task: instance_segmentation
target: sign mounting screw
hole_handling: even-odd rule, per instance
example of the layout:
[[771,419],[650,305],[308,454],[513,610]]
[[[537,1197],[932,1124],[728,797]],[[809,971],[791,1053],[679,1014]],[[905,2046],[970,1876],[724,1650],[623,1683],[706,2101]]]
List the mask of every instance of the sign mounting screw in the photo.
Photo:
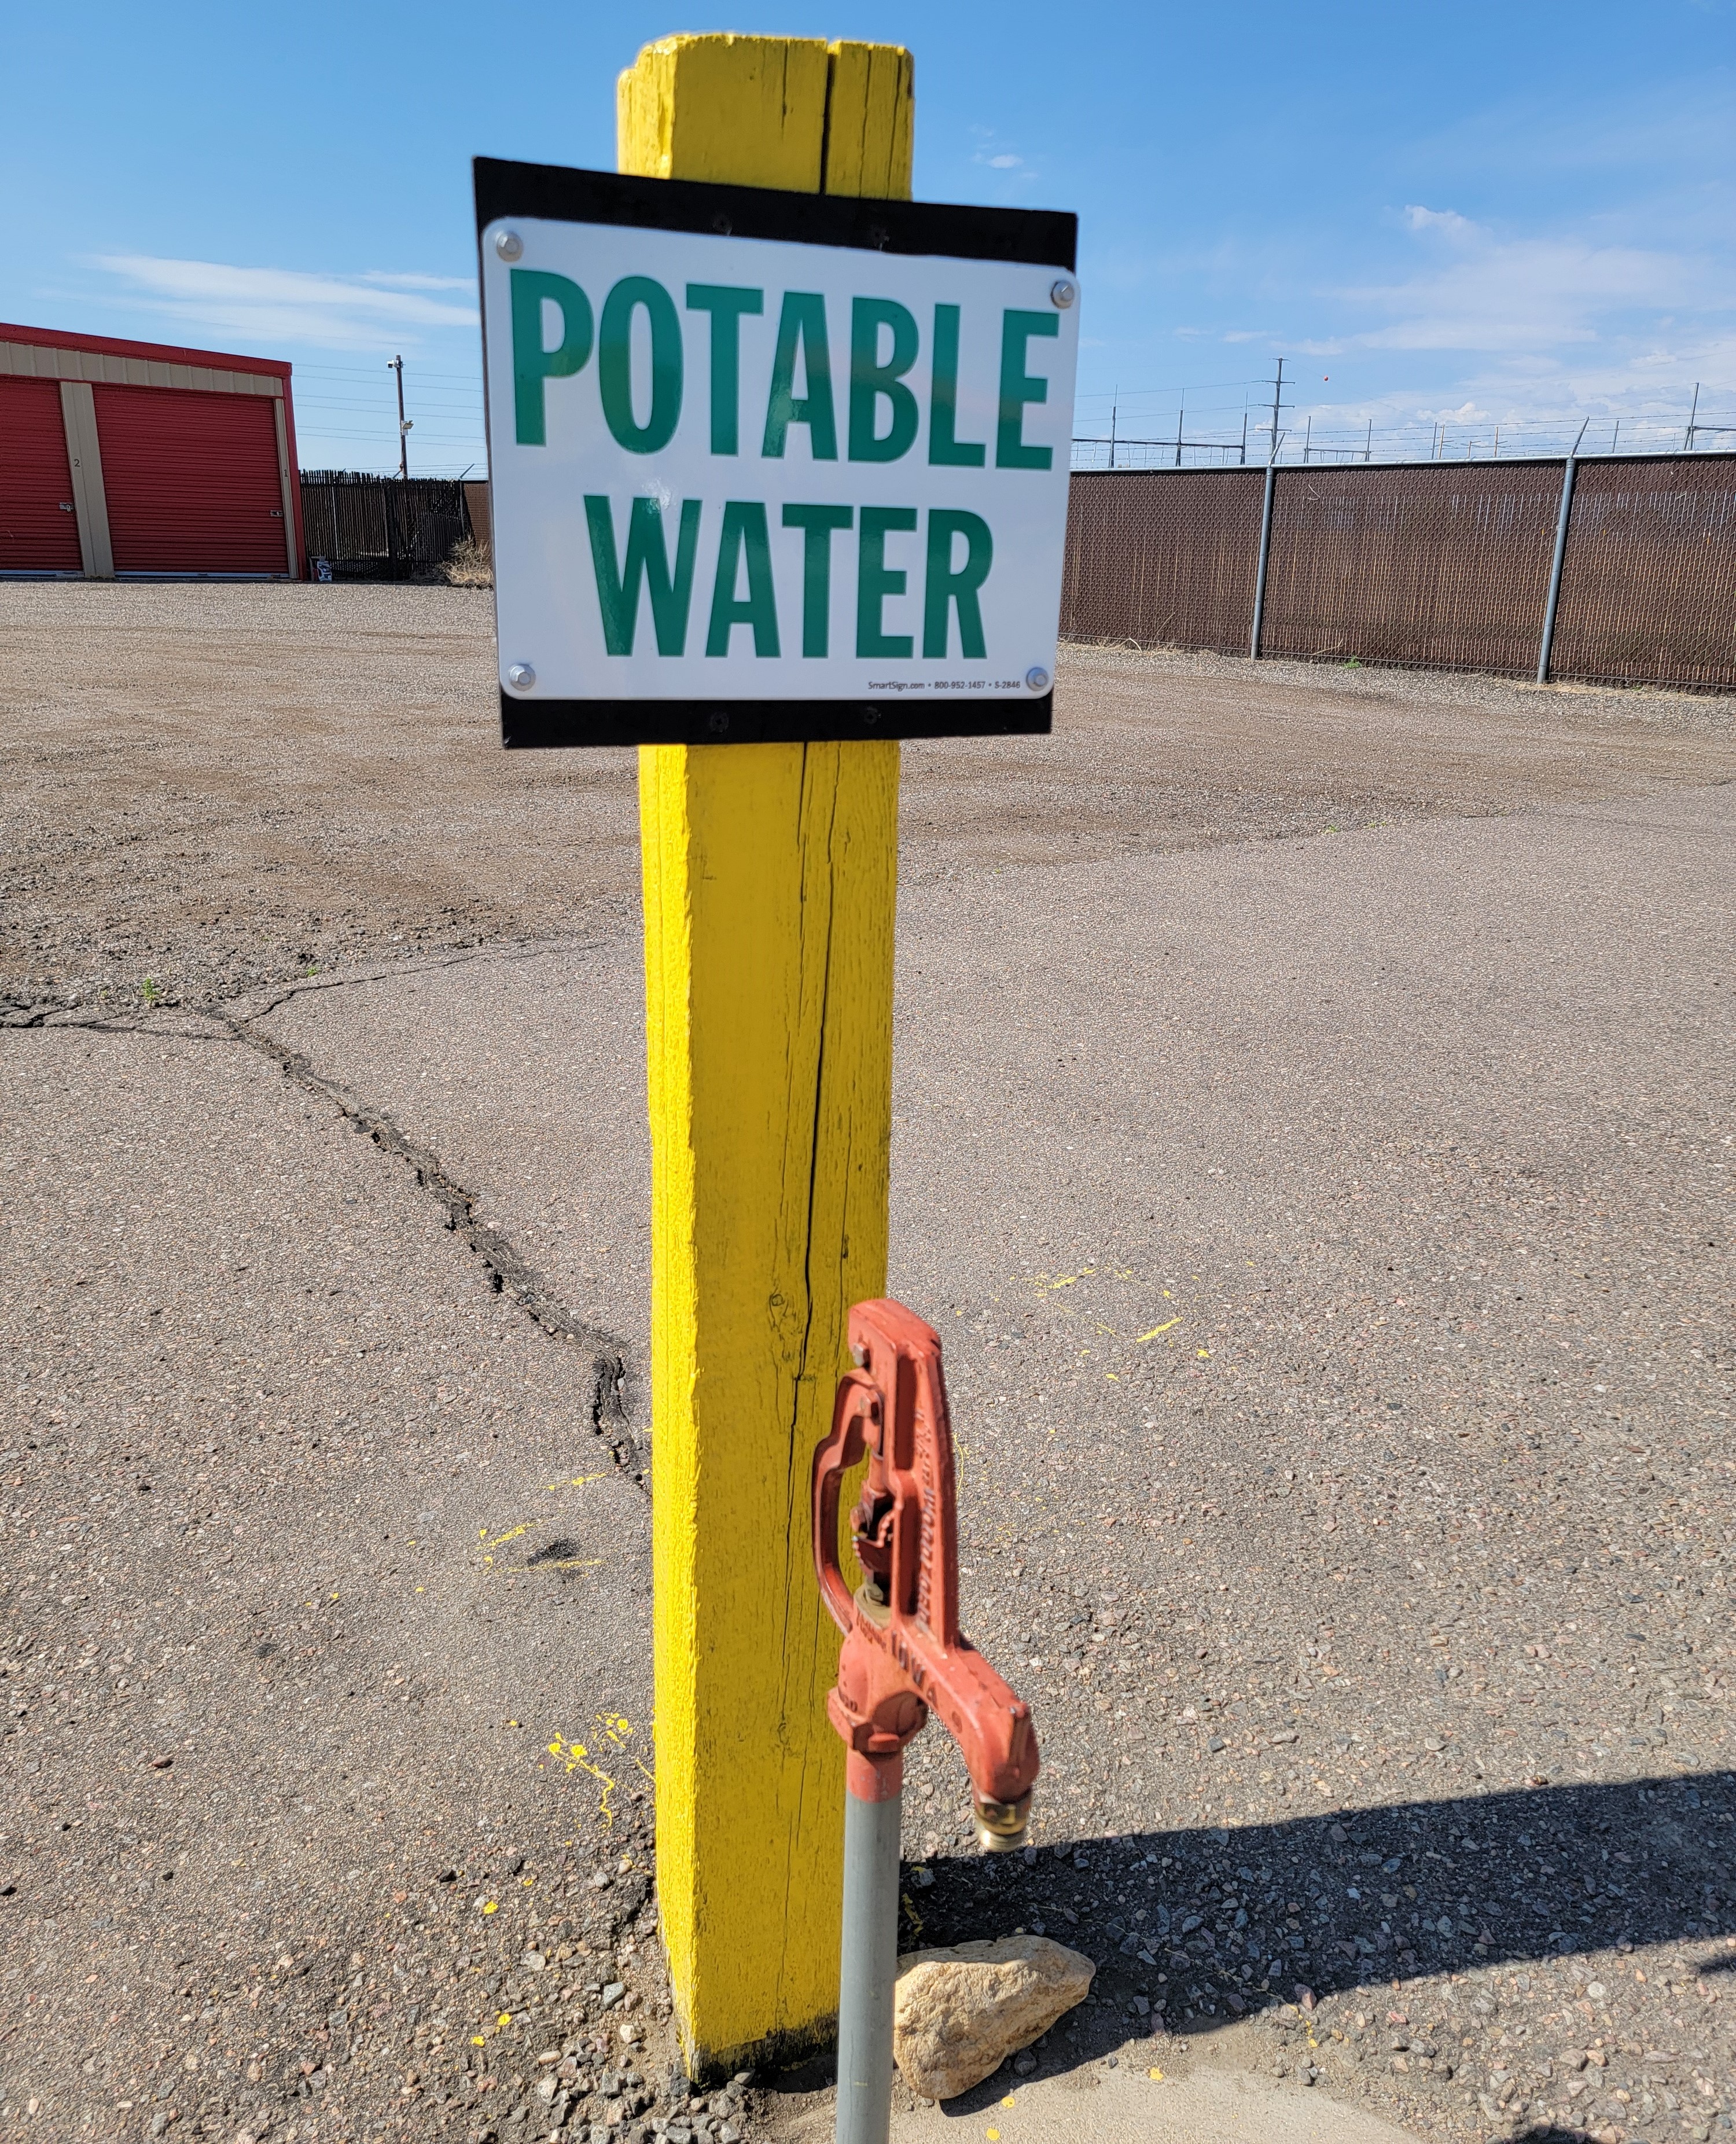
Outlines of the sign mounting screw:
[[523,242],[519,235],[513,231],[503,231],[497,233],[494,242],[497,254],[503,261],[513,262],[521,259],[523,250]]
[[1050,295],[1053,302],[1057,308],[1065,310],[1073,306],[1077,296],[1077,285],[1071,280],[1064,277],[1056,280],[1051,285]]
[[523,663],[516,663],[508,667],[507,673],[508,682],[516,690],[524,692],[533,688],[536,682],[536,672],[532,665]]
[[1050,681],[1049,673],[1040,666],[1033,666],[1026,673],[1025,682],[1029,689],[1036,692],[1041,692],[1049,687]]

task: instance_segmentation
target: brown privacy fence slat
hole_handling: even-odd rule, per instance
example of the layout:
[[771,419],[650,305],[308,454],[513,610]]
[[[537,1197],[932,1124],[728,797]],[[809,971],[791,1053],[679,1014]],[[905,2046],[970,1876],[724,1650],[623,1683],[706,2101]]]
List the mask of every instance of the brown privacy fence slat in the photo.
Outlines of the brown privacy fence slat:
[[1552,674],[1595,680],[1729,686],[1736,682],[1736,456],[1684,456],[1657,460],[1582,461],[1578,469],[1553,652]]
[[1071,480],[1062,630],[1065,636],[1085,639],[1133,639],[1143,646],[1165,644],[1246,653],[1250,633],[1264,480],[1262,469],[1075,473]]
[[1386,661],[1520,674],[1535,674],[1561,487],[1560,464],[1489,463],[1342,469],[1279,469],[1275,489],[1262,653]]
[[[1564,476],[1559,460],[1280,468],[1276,474],[1259,653],[1307,658],[1374,661],[1533,677],[1539,662]],[[1578,461],[1550,665],[1553,677],[1736,688],[1736,455],[1699,454]],[[1061,630],[1067,638],[1248,652],[1259,558],[1263,469],[1083,471],[1072,477]]]

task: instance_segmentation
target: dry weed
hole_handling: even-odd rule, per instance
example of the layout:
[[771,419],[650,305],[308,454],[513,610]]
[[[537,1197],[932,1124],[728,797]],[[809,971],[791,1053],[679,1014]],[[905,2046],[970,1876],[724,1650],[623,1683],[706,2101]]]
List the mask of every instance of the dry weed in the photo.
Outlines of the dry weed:
[[495,584],[491,546],[473,535],[461,538],[439,568],[446,581],[455,587],[491,588]]

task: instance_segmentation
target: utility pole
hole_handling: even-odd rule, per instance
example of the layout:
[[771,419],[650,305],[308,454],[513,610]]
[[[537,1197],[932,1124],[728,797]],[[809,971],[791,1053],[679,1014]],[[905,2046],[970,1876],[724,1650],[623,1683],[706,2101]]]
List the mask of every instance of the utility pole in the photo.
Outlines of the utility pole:
[[1692,451],[1694,434],[1697,429],[1697,409],[1699,383],[1694,383],[1689,420],[1684,434],[1684,451]]
[[1310,412],[1305,423],[1305,443],[1302,459],[1305,464],[1308,463],[1311,458],[1312,426],[1312,412]]
[[396,388],[398,407],[399,454],[399,478],[407,480],[407,436],[414,423],[404,415],[403,359],[400,354],[388,362],[387,369],[394,370],[396,375]]
[[1371,463],[1371,416],[1367,421],[1366,433],[1365,446],[1365,463]]
[[1281,355],[1277,360],[1272,417],[1271,443],[1268,462],[1276,462],[1279,435],[1283,360]]
[[1174,465],[1178,469],[1182,464],[1182,449],[1184,424],[1184,414],[1185,401],[1184,393],[1178,409]]
[[1245,465],[1247,459],[1247,412],[1244,406],[1239,459],[1240,464]]
[[1118,404],[1112,400],[1111,432],[1109,444],[1109,467],[1112,470],[1115,468],[1117,420]]

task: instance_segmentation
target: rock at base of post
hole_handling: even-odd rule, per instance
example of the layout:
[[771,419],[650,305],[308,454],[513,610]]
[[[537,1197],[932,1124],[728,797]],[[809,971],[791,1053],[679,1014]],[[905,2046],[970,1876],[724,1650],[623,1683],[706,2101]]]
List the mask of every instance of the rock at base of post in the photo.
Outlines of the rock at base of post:
[[1021,1935],[911,1953],[899,1960],[894,2032],[894,2056],[907,2086],[922,2098],[945,2101],[967,2090],[993,2072],[1005,2058],[1038,2038],[1089,1993],[1095,1968],[1091,1959],[1049,1938]]

